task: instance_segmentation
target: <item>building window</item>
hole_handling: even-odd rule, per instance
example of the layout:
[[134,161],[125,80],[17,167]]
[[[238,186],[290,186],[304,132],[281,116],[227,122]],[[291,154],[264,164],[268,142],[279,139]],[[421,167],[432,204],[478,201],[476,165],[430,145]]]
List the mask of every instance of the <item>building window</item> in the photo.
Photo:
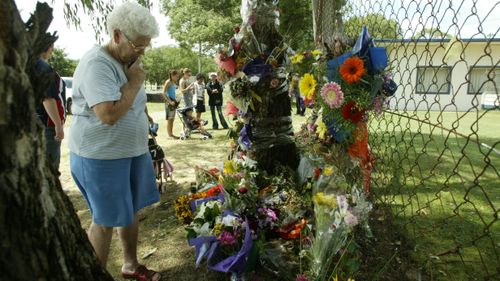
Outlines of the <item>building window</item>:
[[449,94],[451,89],[451,67],[417,67],[417,83],[416,92],[419,94]]
[[468,94],[476,94],[480,95],[486,92],[498,93],[500,88],[500,67],[486,66],[475,66],[470,68],[470,79],[468,87]]

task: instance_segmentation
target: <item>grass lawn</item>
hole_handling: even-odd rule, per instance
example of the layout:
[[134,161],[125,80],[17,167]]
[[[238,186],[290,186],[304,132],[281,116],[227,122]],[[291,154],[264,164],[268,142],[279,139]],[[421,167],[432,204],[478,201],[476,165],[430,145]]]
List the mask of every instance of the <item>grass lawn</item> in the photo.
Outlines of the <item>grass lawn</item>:
[[[419,261],[432,276],[433,280],[483,280],[488,273],[490,278],[500,270],[500,223],[498,219],[500,203],[500,110],[463,113],[417,112],[408,118],[400,116],[401,112],[386,113],[383,119],[371,122],[372,135],[370,141],[377,161],[374,175],[376,199],[390,205],[399,222],[406,230],[415,243],[414,258]],[[455,131],[457,135],[441,128],[432,126],[412,119],[419,119]]]

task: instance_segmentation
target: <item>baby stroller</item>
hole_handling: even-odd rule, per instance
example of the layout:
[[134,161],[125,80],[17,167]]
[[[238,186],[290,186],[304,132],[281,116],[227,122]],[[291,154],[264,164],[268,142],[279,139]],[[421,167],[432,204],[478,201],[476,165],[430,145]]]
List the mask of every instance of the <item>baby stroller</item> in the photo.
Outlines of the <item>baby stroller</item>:
[[[178,108],[176,111],[183,124],[183,131],[180,135],[180,139],[183,140],[189,139],[192,133],[200,133],[203,140],[211,139],[212,135],[202,128],[198,121],[188,114],[192,114],[194,106],[187,106],[189,107]],[[202,121],[205,125],[209,122],[205,121]]]
[[156,178],[159,182],[158,188],[160,192],[162,192],[163,184],[163,179],[168,180],[168,179],[173,180],[173,174],[174,169],[172,165],[165,157],[163,149],[157,143],[155,137],[157,136],[158,124],[154,123],[150,126],[149,133],[148,146],[153,162]]

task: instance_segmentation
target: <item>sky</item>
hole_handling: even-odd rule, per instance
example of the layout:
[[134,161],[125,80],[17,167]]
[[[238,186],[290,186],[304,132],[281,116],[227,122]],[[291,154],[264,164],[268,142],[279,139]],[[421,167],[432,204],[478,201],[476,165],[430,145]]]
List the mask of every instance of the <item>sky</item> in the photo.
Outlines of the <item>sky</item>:
[[[55,47],[64,49],[70,59],[78,59],[97,42],[95,39],[95,33],[90,23],[90,18],[83,14],[81,17],[81,30],[77,30],[74,26],[68,27],[65,21],[63,10],[63,0],[57,0],[52,4],[52,0],[46,1],[40,0],[40,2],[46,2],[54,9],[53,13],[54,19],[49,29],[50,32],[56,31],[60,38],[55,42]],[[158,47],[166,45],[175,45],[176,41],[170,37],[166,27],[168,22],[167,17],[160,13],[160,7],[154,6],[151,11],[158,23],[160,32],[158,37],[153,39],[152,42],[153,47]],[[37,0],[15,0],[17,6],[22,18],[26,21],[35,9]]]
[[[442,31],[446,31],[452,35],[457,35],[461,38],[483,38],[489,34],[496,34],[495,37],[500,37],[500,0],[349,0],[357,9],[352,13],[361,15],[375,11],[385,11],[385,16],[398,21],[402,27],[403,33],[408,30],[405,37],[409,37],[424,27],[439,27]],[[48,4],[54,8],[54,20],[48,31],[58,31],[59,37],[55,47],[64,49],[70,58],[78,59],[97,42],[94,37],[95,33],[90,23],[90,19],[85,15],[81,16],[81,30],[77,30],[73,26],[68,27],[64,19],[63,10],[63,0],[57,0],[53,3],[49,0]],[[160,13],[159,4],[161,0],[157,0],[151,11],[158,21],[160,29],[159,37],[152,40],[154,48],[165,45],[175,45],[176,41],[171,38],[167,30],[168,18]],[[15,0],[23,20],[27,19],[36,6],[36,0]],[[75,0],[67,0],[70,2]]]

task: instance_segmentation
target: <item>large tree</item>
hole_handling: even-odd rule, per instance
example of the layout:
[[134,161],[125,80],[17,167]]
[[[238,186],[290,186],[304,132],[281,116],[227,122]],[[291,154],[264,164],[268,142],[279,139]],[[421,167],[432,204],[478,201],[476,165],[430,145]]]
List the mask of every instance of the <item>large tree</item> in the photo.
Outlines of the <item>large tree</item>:
[[72,77],[77,65],[77,61],[75,60],[70,59],[64,49],[55,48],[51,57],[49,60],[49,64],[51,65],[54,70],[58,72],[60,76],[65,77]]
[[357,38],[360,32],[363,25],[367,26],[369,32],[373,38],[382,39],[391,39],[400,38],[402,35],[400,24],[394,19],[387,19],[383,14],[377,13],[373,13],[365,16],[355,16],[351,17],[345,22],[344,27],[344,34],[348,37],[353,38]]
[[311,1],[297,0],[280,0],[278,6],[281,12],[280,19],[280,33],[283,34],[284,39],[293,49],[302,50],[312,49],[314,45],[313,23],[312,16],[312,5]]
[[240,23],[239,14],[239,0],[208,1],[204,0],[163,0],[163,8],[166,14],[170,18],[168,29],[171,36],[179,42],[181,46],[188,48],[196,48],[200,57],[198,71],[201,71],[201,58],[203,53],[213,53],[219,47],[226,44],[228,39],[234,34],[234,28]]
[[0,280],[112,280],[111,276],[100,265],[82,228],[70,201],[63,191],[54,170],[51,169],[45,154],[42,129],[34,114],[35,102],[41,98],[43,90],[49,87],[48,76],[37,76],[34,69],[37,54],[55,39],[46,31],[52,19],[52,11],[47,4],[38,4],[36,11],[27,23],[23,23],[16,6],[13,0],[2,0],[0,4],[1,17],[0,22],[0,127],[2,134],[0,141],[0,235],[0,267],[2,271]]

